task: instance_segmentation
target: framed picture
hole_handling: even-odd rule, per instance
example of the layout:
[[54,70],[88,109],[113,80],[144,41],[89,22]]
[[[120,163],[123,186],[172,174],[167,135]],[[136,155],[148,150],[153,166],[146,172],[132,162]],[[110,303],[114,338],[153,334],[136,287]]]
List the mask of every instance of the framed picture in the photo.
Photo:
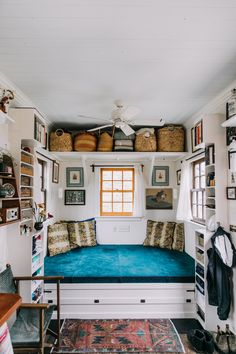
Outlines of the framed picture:
[[59,183],[59,163],[55,161],[53,161],[52,172],[52,182],[55,183]]
[[203,141],[203,127],[202,120],[197,123],[196,124],[192,129],[191,127],[191,144],[192,152],[195,152],[199,150],[200,149],[199,146]]
[[236,198],[236,187],[228,187],[226,188],[227,194],[227,199],[231,200],[235,200]]
[[153,167],[152,180],[152,185],[155,186],[168,186],[169,184],[169,166],[155,166]]
[[181,169],[180,169],[176,171],[177,183],[177,185],[180,185],[181,181]]
[[67,187],[83,187],[84,185],[84,179],[83,168],[81,167],[68,167],[70,168],[66,168],[66,183]]
[[85,205],[85,190],[65,190],[65,205]]
[[149,188],[145,190],[146,194],[146,209],[151,210],[164,210],[173,209],[173,197],[172,188],[164,188],[160,189],[156,188]]

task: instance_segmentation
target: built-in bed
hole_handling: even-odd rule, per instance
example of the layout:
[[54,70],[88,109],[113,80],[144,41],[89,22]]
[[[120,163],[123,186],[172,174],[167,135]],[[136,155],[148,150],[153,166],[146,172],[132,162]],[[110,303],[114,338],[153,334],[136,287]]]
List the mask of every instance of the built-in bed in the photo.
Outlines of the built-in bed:
[[[45,275],[64,275],[61,287],[61,313],[63,318],[114,318],[173,317],[194,317],[194,261],[187,253],[138,245],[98,245],[94,247],[78,248],[57,256],[45,258]],[[46,291],[46,299],[51,302],[55,300],[56,296],[55,291],[56,287],[54,283],[47,283],[45,287]]]

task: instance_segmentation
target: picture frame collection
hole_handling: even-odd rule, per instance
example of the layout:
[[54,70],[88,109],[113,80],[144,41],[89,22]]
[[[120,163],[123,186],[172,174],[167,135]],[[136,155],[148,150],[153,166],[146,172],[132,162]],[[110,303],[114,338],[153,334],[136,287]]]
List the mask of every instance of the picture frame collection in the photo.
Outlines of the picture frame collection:
[[84,187],[84,174],[83,167],[67,167],[66,170],[66,187],[69,188],[77,188],[75,189],[65,189],[64,200],[64,205],[68,206],[71,205],[76,205],[78,206],[85,205],[86,201],[85,196],[86,198],[86,194],[84,189],[76,189],[79,187]]

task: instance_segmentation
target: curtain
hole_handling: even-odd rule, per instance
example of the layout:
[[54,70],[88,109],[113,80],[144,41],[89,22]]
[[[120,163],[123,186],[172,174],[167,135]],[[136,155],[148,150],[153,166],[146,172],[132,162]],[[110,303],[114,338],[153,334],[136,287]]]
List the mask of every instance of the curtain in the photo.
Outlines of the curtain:
[[191,220],[192,218],[191,204],[190,191],[192,187],[191,174],[191,167],[189,162],[185,161],[182,163],[181,170],[181,182],[180,187],[178,204],[177,208],[176,219],[180,221]]
[[144,208],[145,202],[144,197],[145,199],[144,192],[145,192],[143,175],[142,168],[140,164],[135,166],[135,183],[134,202],[134,211],[133,216],[139,217],[143,217],[144,215]]

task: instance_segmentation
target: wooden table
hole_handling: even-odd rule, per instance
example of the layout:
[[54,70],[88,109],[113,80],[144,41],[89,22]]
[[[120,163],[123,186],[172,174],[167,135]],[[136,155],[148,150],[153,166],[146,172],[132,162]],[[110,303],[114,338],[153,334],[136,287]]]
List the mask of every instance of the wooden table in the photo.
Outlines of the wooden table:
[[5,293],[1,293],[0,296],[0,326],[2,326],[17,309],[20,305],[22,301],[21,297],[17,294]]

